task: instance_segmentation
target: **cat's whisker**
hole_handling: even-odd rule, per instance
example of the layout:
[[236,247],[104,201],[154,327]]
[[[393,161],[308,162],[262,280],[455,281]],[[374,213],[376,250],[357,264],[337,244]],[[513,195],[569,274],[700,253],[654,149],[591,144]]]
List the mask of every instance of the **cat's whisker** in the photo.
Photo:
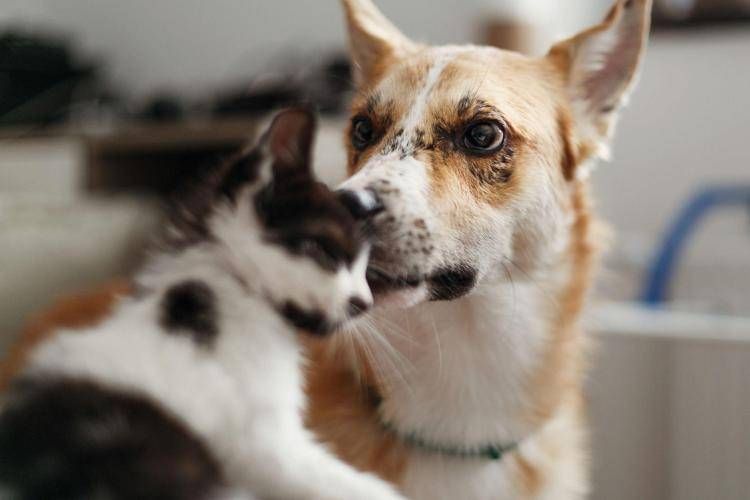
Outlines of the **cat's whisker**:
[[[367,330],[367,334],[360,339],[367,348],[367,352],[374,364],[381,368],[380,361],[381,357],[389,364],[392,369],[386,372],[380,371],[381,376],[395,373],[407,389],[411,392],[412,388],[405,375],[414,368],[408,359],[396,349],[380,331],[376,325],[370,322],[363,323],[363,327]],[[373,346],[370,341],[376,342],[378,346]],[[378,352],[382,356],[377,356]],[[379,347],[375,353],[377,347]]]

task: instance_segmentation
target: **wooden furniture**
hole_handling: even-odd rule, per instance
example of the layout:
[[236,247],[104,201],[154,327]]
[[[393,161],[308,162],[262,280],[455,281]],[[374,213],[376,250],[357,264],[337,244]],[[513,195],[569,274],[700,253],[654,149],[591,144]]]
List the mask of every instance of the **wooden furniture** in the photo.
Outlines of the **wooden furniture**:
[[[252,138],[257,130],[258,119],[245,118],[128,125],[100,130],[66,128],[48,129],[40,131],[0,130],[0,143],[5,146],[0,153],[0,178],[20,178],[15,183],[20,189],[34,191],[43,183],[44,174],[58,176],[58,181],[75,191],[103,194],[110,194],[125,191],[168,193],[206,166],[213,164],[239,148]],[[25,174],[34,175],[28,169],[40,170],[37,178],[24,178]],[[52,190],[60,184],[56,183],[47,187]]]

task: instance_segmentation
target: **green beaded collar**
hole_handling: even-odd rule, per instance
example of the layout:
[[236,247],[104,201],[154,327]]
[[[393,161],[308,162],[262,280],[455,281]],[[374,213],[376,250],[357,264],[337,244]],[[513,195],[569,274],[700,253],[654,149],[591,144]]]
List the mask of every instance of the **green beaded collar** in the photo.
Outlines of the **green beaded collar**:
[[414,433],[405,434],[398,431],[395,427],[388,423],[382,422],[383,428],[408,446],[425,453],[442,455],[450,458],[477,459],[496,461],[500,460],[507,454],[517,449],[519,443],[515,442],[504,444],[491,443],[479,447],[471,448],[463,448],[455,446],[437,443],[427,440]]

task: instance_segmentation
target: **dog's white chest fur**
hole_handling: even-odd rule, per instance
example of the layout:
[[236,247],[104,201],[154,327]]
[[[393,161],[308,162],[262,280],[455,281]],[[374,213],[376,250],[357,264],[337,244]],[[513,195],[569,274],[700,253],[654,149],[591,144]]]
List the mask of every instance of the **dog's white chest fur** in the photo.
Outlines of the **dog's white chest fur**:
[[410,498],[442,500],[453,500],[461,498],[470,498],[474,500],[494,500],[500,498],[518,498],[519,494],[515,489],[505,467],[501,463],[493,462],[457,462],[439,457],[425,457],[411,464],[406,472],[404,480],[404,493]]
[[[449,500],[468,498],[475,500],[487,500],[529,498],[529,494],[523,482],[518,480],[521,469],[519,458],[527,464],[533,464],[537,480],[540,484],[533,497],[538,500],[576,500],[585,498],[589,491],[584,457],[580,449],[583,435],[575,416],[563,409],[560,413],[520,444],[518,457],[509,457],[501,461],[494,461],[448,458],[440,456],[418,456],[407,465],[402,483],[404,493],[410,498],[418,499]],[[567,460],[561,462],[556,459],[558,455],[567,456]],[[552,455],[548,452],[552,449],[557,451]]]
[[[398,353],[382,349],[376,352],[379,367],[378,374],[386,378],[381,417],[403,433],[417,433],[425,440],[443,445],[478,447],[489,444],[524,443],[532,438],[530,423],[522,417],[526,406],[527,384],[539,358],[547,330],[544,320],[531,313],[541,310],[539,301],[547,300],[537,286],[529,283],[507,283],[481,287],[468,297],[452,302],[425,304],[406,311],[390,311],[378,324]],[[401,485],[409,498],[451,499],[464,498],[481,499],[516,498],[520,495],[507,458],[499,461],[451,457],[415,451],[415,459],[409,462]]]
[[393,311],[380,324],[380,330],[400,352],[398,356],[387,351],[377,353],[387,388],[387,396],[381,408],[383,418],[405,432],[419,431],[423,438],[440,443],[456,443],[467,446],[514,442],[525,438],[530,428],[520,419],[524,409],[525,384],[535,366],[546,331],[543,319],[531,313],[540,310],[539,301],[545,300],[534,285],[525,283],[480,286],[471,296],[452,302],[427,303],[408,311]]

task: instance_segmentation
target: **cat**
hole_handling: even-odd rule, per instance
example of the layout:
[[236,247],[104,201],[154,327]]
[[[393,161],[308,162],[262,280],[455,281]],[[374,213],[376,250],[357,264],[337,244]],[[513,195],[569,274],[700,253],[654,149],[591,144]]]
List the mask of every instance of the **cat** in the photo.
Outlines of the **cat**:
[[210,500],[221,498],[245,499],[394,500],[402,498],[390,485],[341,462],[319,444],[303,426],[302,354],[297,337],[299,329],[322,336],[370,308],[373,300],[365,278],[369,248],[366,235],[334,192],[315,180],[310,165],[316,117],[302,107],[281,112],[256,145],[219,169],[175,216],[161,247],[136,277],[137,293],[121,302],[112,316],[100,325],[85,331],[62,332],[39,347],[2,401],[0,417],[0,497],[23,500],[114,499]]

